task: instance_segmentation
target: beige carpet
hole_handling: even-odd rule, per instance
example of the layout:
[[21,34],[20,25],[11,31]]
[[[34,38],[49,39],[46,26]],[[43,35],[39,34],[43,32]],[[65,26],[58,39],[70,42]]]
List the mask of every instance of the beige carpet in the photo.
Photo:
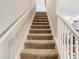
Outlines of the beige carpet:
[[21,59],[58,59],[58,54],[57,50],[55,46],[56,46],[55,42],[53,38],[53,34],[52,36],[51,31],[48,19],[46,12],[36,12],[36,14],[33,21],[32,25],[29,31],[29,34],[27,36],[28,41],[27,39],[24,45],[25,45],[25,47],[20,56],[21,56]]

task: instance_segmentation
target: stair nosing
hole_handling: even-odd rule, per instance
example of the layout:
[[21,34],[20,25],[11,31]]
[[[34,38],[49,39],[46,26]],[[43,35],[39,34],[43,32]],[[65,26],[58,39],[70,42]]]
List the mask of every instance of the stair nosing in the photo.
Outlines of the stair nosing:
[[34,35],[39,36],[40,35],[40,36],[44,35],[48,36],[46,35],[50,35],[54,36],[52,34],[30,34],[30,33],[27,35]]
[[29,29],[32,30],[46,30],[51,31],[51,29]]
[[31,25],[34,26],[51,26],[49,25]]
[[[40,56],[50,56],[48,57],[52,56],[51,57],[58,55],[58,53],[57,49],[24,49],[21,54],[28,54]],[[44,53],[45,53],[45,54],[44,55]]]
[[44,44],[51,43],[55,43],[55,41],[53,40],[28,40],[24,43],[35,43],[39,44],[43,43]]

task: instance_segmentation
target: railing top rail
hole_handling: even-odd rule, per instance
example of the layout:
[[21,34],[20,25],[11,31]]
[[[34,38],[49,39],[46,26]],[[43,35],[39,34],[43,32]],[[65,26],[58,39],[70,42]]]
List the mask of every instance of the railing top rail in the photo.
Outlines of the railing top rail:
[[2,33],[1,32],[0,39],[12,26],[22,17],[25,13],[29,13],[28,12],[32,7],[36,6],[34,4],[31,8],[30,8],[29,8],[22,13],[11,25]]
[[66,26],[67,24],[67,26],[78,39],[79,39],[79,33],[71,26],[61,14],[62,13],[57,12],[57,17],[58,17],[63,21]]

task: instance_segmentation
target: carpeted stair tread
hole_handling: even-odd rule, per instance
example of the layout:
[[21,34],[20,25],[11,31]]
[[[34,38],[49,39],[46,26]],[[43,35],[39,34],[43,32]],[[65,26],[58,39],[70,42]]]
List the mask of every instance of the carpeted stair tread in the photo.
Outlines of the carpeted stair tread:
[[43,49],[54,49],[55,47],[55,41],[53,40],[27,40],[25,44],[25,48],[30,48]]
[[32,25],[31,28],[36,29],[50,29],[50,26],[48,25]]
[[36,17],[33,19],[49,19],[46,17]]
[[21,54],[21,55],[24,54],[29,54],[39,56],[51,56],[49,57],[53,56],[57,56],[58,54],[58,53],[56,49],[24,49]]
[[37,33],[42,34],[44,33],[45,34],[50,34],[51,33],[51,29],[30,29],[30,33],[32,33],[39,34]]
[[53,40],[53,38],[52,34],[28,34],[27,36],[28,40]]
[[46,20],[39,19],[41,20],[33,20],[33,22],[48,22],[48,20],[44,19]]
[[27,40],[26,43],[31,43],[42,44],[48,44],[55,43],[55,41],[53,40]]
[[47,15],[47,13],[45,12],[36,12],[34,19],[32,23],[31,27],[27,36],[27,39],[25,43],[24,44],[24,48],[21,54],[20,55],[21,58],[19,59],[58,59],[59,55],[58,57],[58,51],[56,47],[56,43],[54,39],[53,38],[53,34],[52,34],[49,22]]
[[49,23],[47,22],[33,22],[32,25],[49,25]]

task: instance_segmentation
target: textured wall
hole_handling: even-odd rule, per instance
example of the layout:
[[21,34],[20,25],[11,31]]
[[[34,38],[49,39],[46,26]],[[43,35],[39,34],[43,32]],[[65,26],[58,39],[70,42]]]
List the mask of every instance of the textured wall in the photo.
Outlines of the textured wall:
[[[36,7],[35,6],[35,2],[34,4],[35,0],[10,0],[12,1],[8,0],[6,1],[2,0],[4,1],[0,1],[0,6],[2,6],[0,10],[0,33],[1,33],[5,30],[16,20],[17,20],[18,17],[22,14],[23,14],[18,20],[15,24],[12,24],[14,25],[10,27],[6,33],[4,33],[4,35],[0,37],[0,59],[20,59],[20,55],[22,50],[23,50],[25,41],[27,40],[27,35],[29,31],[29,29],[31,25],[33,18],[35,14]],[[29,9],[27,12],[26,10],[29,8]],[[23,12],[26,11],[25,13]]]
[[79,15],[79,0],[59,0],[59,6],[58,4],[60,12],[66,16],[75,16]]
[[56,0],[46,0],[46,7],[49,18],[49,19],[51,23],[52,28],[54,29],[54,33],[56,33],[57,20],[56,19]]

